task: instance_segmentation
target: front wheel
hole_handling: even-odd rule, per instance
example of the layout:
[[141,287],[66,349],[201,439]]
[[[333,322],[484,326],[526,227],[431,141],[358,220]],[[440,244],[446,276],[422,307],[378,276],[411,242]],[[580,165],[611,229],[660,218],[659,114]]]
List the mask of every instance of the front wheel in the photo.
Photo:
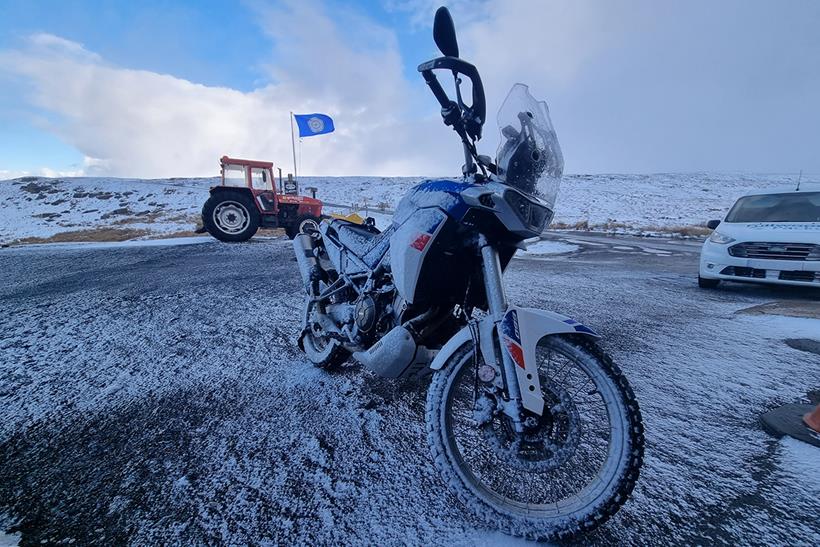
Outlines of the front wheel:
[[516,433],[507,416],[499,411],[492,385],[481,382],[475,365],[472,342],[461,347],[435,376],[429,388],[426,409],[428,440],[435,463],[444,480],[466,507],[493,526],[510,534],[545,541],[561,540],[593,529],[617,512],[633,489],[642,463],[644,442],[641,415],[632,390],[616,365],[590,339],[547,336],[542,339],[537,350],[539,373],[545,404],[543,416],[530,418],[526,434]]
[[293,223],[289,224],[285,227],[285,232],[289,239],[294,239],[297,234],[304,233],[308,234],[314,237],[319,237],[319,226],[320,218],[307,214],[305,215],[300,215]]

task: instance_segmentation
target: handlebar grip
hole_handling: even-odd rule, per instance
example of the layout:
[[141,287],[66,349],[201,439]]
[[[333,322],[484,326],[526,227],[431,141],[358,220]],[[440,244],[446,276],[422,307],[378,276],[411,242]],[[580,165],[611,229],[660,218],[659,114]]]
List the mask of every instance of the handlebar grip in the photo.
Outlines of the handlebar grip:
[[442,107],[443,108],[448,108],[451,102],[432,70],[423,70],[422,74],[427,84]]
[[486,119],[486,102],[483,84],[477,69],[471,64],[458,58],[444,56],[419,64],[418,68],[433,91],[443,108],[447,108],[442,98],[446,96],[432,71],[440,69],[448,70],[465,75],[472,81],[472,102],[470,108],[475,117],[479,119],[482,125]]

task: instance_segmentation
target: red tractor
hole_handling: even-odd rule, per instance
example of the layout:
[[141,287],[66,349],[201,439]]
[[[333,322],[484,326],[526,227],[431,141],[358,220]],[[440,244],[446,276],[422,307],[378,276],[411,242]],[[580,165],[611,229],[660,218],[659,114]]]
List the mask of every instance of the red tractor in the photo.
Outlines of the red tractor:
[[237,159],[224,156],[220,159],[221,171],[221,184],[210,189],[210,197],[202,208],[203,231],[207,230],[216,239],[228,242],[248,241],[260,227],[273,228],[282,227],[291,239],[305,229],[317,228],[322,215],[322,202],[314,198],[296,195],[295,183],[291,193],[277,191],[271,162]]

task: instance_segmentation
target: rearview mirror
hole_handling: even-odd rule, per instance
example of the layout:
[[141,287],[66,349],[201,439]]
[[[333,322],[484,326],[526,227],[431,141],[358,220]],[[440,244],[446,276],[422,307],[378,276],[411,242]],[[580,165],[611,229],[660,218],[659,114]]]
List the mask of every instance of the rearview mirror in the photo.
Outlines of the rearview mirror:
[[459,50],[453,20],[449,11],[446,7],[442,6],[436,11],[434,20],[433,31],[434,41],[441,52],[444,56],[455,57],[459,57]]
[[715,230],[721,222],[720,220],[709,220],[706,225],[708,229]]

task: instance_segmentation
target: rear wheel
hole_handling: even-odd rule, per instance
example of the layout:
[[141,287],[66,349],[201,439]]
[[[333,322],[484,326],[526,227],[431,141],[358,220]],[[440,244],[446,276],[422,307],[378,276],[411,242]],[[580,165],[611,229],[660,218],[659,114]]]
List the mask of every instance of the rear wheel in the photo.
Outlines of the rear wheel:
[[338,340],[327,335],[320,327],[316,319],[315,303],[308,303],[308,324],[299,339],[299,345],[311,363],[320,368],[332,368],[342,364],[350,357],[350,352],[346,350]]
[[[330,321],[330,319],[321,317],[322,312],[316,307],[320,305],[308,296],[306,300],[306,315],[307,319],[305,328],[301,334],[298,341],[299,345],[311,362],[319,368],[328,369],[338,366],[348,360],[350,352],[342,346],[341,342],[326,332],[322,327],[323,321]],[[325,284],[320,281],[320,290],[327,288]]]
[[342,364],[348,359],[350,354],[346,349],[342,347],[339,341],[323,335],[322,333],[311,330],[304,333],[300,340],[302,348],[308,358],[316,367],[324,369],[330,369]]
[[203,207],[202,216],[204,226],[209,233],[218,240],[226,242],[241,242],[249,240],[258,230],[261,220],[260,215],[253,202],[248,196],[241,192],[235,191],[222,191],[214,194],[207,200]]
[[715,288],[719,285],[720,281],[719,279],[712,279],[704,278],[698,275],[698,286],[701,288],[706,288],[710,289]]

